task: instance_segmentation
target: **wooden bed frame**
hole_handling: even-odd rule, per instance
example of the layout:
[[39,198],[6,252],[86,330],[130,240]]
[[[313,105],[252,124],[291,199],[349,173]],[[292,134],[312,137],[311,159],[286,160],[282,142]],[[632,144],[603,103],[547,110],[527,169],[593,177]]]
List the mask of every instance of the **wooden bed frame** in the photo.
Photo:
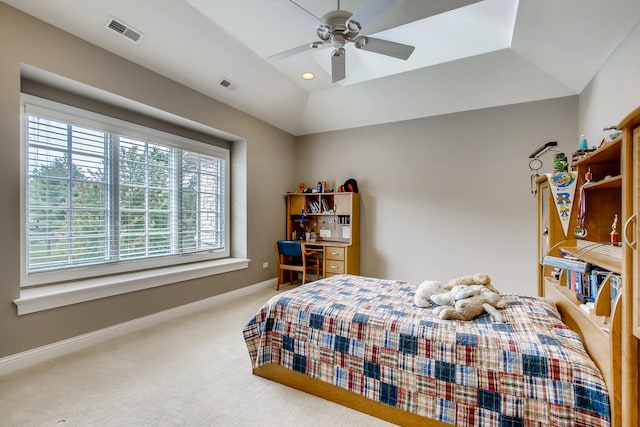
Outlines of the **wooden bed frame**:
[[263,377],[336,403],[390,422],[396,424],[409,427],[417,426],[451,427],[451,425],[404,411],[399,409],[365,397],[356,393],[288,369],[278,364],[269,363],[253,369],[253,374]]

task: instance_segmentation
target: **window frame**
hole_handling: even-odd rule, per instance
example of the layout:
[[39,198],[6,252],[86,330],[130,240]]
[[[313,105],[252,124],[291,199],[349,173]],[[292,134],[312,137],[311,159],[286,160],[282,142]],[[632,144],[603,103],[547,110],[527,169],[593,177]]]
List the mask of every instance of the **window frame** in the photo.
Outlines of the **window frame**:
[[[188,269],[194,269],[198,263],[203,263],[200,267],[216,260],[221,260],[227,266],[232,253],[231,216],[232,191],[231,182],[232,166],[231,149],[216,146],[138,124],[28,94],[22,92],[20,115],[21,137],[21,246],[21,289],[33,287],[68,282],[85,280],[88,286],[98,278],[109,275],[116,281],[121,280],[126,274],[140,276],[140,271],[151,271],[153,275],[157,274],[156,270],[169,269],[176,266],[192,264]],[[42,112],[44,116],[76,125],[94,128],[99,124],[101,130],[160,143],[168,146],[225,159],[225,198],[224,202],[225,242],[225,249],[112,262],[101,264],[92,264],[41,272],[27,273],[28,250],[27,239],[27,201],[28,159],[26,133],[26,114]]]

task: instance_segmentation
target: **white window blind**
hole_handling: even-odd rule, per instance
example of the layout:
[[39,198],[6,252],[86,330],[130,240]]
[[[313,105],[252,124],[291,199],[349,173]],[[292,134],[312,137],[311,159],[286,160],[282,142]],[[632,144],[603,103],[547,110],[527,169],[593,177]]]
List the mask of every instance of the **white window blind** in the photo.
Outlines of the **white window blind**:
[[228,150],[59,104],[54,109],[25,103],[24,121],[26,153],[25,214],[25,265],[27,280],[25,285],[128,271],[229,256],[228,195]]

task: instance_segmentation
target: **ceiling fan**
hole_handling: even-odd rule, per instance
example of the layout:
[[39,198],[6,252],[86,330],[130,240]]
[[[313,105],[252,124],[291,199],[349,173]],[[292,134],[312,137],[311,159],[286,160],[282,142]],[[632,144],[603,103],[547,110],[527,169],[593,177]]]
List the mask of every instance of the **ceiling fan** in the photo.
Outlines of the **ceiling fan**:
[[346,76],[345,48],[346,43],[352,43],[356,48],[405,60],[409,58],[416,47],[412,46],[362,35],[361,30],[369,23],[388,10],[404,0],[371,0],[359,11],[355,15],[348,11],[340,9],[340,0],[337,0],[337,9],[329,12],[319,18],[298,4],[291,0],[289,4],[296,5],[310,21],[316,25],[316,34],[320,39],[279,53],[268,57],[271,61],[281,59],[309,50],[322,49],[332,46],[331,59],[331,71],[333,83],[343,80]]

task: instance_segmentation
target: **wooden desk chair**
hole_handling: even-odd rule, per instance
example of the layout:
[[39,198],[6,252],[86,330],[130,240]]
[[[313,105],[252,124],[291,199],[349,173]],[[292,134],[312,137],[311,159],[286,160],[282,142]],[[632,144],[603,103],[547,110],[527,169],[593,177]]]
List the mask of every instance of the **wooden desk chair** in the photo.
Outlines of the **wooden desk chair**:
[[279,290],[281,285],[284,281],[284,272],[288,271],[289,277],[289,281],[293,282],[292,272],[302,272],[302,284],[306,283],[306,273],[308,269],[315,269],[316,278],[320,277],[321,258],[319,252],[314,250],[307,250],[304,243],[298,241],[280,240],[276,242],[275,247],[278,257],[278,277],[277,290]]

